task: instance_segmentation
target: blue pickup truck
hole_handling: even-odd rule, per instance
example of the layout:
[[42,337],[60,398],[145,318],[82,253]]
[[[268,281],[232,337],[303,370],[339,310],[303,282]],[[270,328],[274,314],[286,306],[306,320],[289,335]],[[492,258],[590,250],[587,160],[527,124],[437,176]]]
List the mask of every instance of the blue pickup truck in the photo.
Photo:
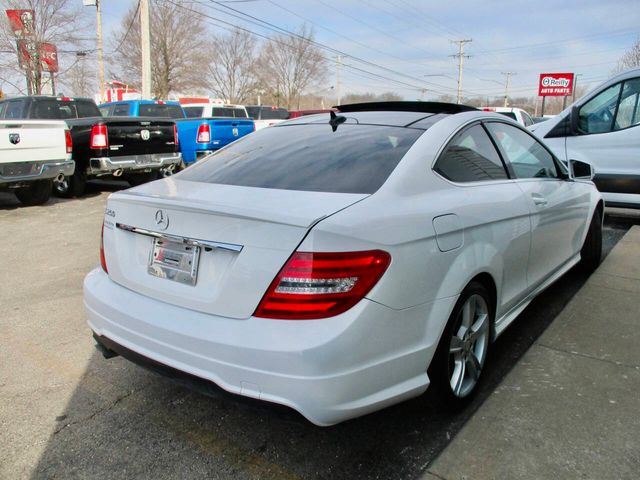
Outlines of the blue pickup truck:
[[200,118],[187,118],[182,106],[177,102],[171,101],[149,100],[128,100],[101,104],[99,108],[103,117],[136,116],[170,118],[175,120],[177,126],[180,149],[185,167],[206,155],[254,131],[256,126],[251,118],[228,118],[222,117]]

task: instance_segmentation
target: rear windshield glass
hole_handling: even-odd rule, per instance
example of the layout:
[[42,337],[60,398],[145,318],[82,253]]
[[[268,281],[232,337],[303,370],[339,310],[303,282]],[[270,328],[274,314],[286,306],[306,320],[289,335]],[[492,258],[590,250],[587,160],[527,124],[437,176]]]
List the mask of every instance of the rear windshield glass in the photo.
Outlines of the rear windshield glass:
[[139,107],[139,116],[159,117],[170,118],[185,118],[181,107],[176,105],[150,104],[141,104]]
[[37,119],[68,119],[88,117],[101,116],[100,112],[95,104],[89,101],[65,101],[54,99],[38,99],[35,103],[35,108],[33,117]]
[[502,115],[506,116],[514,120],[517,120],[515,113],[511,112],[497,112],[500,113]]
[[328,124],[309,124],[266,128],[243,138],[184,171],[178,176],[182,180],[241,186],[277,189],[342,193],[373,193],[383,184],[405,154],[424,130],[396,127],[342,124],[334,133]]
[[261,112],[261,119],[271,120],[276,119],[280,120],[284,120],[289,118],[289,113],[286,109],[282,108],[271,109],[269,108],[263,108]]
[[203,109],[203,107],[183,107],[184,110],[187,118],[198,118],[202,117]]

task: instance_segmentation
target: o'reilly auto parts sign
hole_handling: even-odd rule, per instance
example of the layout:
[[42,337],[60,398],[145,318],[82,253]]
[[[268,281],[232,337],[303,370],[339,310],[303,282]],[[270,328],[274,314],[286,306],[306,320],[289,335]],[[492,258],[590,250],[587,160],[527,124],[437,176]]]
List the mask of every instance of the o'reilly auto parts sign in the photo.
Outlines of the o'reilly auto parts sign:
[[539,96],[568,96],[572,95],[574,80],[574,73],[541,73],[539,81]]

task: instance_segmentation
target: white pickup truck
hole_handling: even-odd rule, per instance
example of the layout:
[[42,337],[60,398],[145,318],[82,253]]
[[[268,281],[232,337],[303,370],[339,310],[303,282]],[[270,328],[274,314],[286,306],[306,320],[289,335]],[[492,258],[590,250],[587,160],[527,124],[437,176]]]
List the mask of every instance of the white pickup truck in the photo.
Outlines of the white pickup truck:
[[65,121],[33,120],[14,120],[0,120],[0,190],[12,190],[20,202],[25,205],[38,205],[46,202],[50,197],[53,179],[61,179],[74,173],[75,164],[71,157],[72,142],[69,129]]

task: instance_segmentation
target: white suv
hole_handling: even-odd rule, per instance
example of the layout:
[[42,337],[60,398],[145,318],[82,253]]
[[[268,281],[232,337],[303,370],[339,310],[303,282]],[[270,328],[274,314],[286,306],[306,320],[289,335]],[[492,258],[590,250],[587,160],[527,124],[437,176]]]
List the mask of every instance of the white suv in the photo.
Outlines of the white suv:
[[515,107],[480,107],[484,111],[489,111],[499,113],[510,118],[526,128],[535,123],[531,116],[523,109]]

